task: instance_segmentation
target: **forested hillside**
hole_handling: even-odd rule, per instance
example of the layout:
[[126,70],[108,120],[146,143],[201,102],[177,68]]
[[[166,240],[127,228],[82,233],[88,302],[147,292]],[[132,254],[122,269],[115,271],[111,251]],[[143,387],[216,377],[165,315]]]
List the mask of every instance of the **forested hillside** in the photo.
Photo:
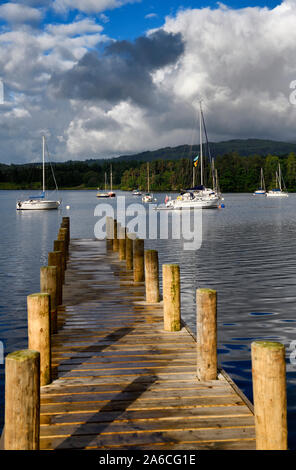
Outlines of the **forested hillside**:
[[[285,156],[269,155],[265,157],[258,155],[242,156],[235,152],[218,156],[215,160],[215,166],[218,171],[219,181],[222,192],[252,192],[258,187],[260,180],[260,169],[263,168],[267,189],[276,186],[275,177],[279,162],[281,166],[282,172],[287,189],[291,191],[296,191],[296,154],[292,152]],[[71,162],[52,164],[59,188],[104,188],[105,172],[108,179],[108,188],[110,180],[110,161]],[[185,158],[175,160],[157,160],[150,162],[150,191],[166,191],[183,189],[192,185],[192,160]],[[20,189],[33,188],[37,189],[41,187],[41,165],[0,165],[0,189]],[[129,161],[118,161],[112,160],[113,180],[113,189],[131,190],[135,188],[146,190],[147,186],[147,162]],[[47,171],[48,188],[55,188],[50,166]],[[210,170],[208,166],[206,171],[207,183],[211,184]],[[200,170],[197,166],[196,177],[196,183],[200,177]]]

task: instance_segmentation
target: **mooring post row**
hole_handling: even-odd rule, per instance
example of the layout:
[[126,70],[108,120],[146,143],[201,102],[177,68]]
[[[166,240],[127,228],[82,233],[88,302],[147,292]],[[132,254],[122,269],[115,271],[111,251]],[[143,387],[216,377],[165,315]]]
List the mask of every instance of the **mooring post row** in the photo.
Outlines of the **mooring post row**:
[[40,267],[40,293],[27,295],[28,335],[28,349],[14,352],[7,355],[5,361],[5,405],[4,450],[39,450],[40,422],[40,386],[48,385],[51,381],[51,333],[57,331],[57,307],[62,304],[62,287],[66,262],[66,256],[70,239],[70,218],[64,216],[58,236],[59,240],[54,241],[54,251],[48,253],[48,266]]

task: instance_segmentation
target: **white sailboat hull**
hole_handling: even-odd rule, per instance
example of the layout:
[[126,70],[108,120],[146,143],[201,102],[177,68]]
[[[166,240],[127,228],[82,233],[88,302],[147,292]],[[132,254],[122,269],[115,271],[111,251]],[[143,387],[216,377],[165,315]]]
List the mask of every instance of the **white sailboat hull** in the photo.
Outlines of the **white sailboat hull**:
[[19,210],[49,210],[58,209],[61,203],[60,201],[41,200],[37,200],[31,199],[30,200],[22,201],[18,201],[16,205],[16,209]]
[[266,193],[266,196],[269,197],[288,197],[288,193],[287,193],[283,191],[270,191]]
[[176,199],[168,202],[166,205],[167,208],[174,209],[183,209],[187,208],[188,209],[205,209],[218,208],[219,204],[219,197],[215,197],[211,198],[197,198],[190,200],[180,200]]
[[266,193],[266,191],[264,190],[257,190],[252,194],[256,196],[257,195],[265,195]]

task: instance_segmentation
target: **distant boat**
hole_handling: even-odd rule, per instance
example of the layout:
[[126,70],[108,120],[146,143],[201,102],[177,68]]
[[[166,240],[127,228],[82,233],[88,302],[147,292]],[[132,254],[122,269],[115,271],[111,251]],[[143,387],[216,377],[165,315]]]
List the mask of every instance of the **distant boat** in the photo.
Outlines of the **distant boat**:
[[265,195],[266,193],[265,183],[264,179],[263,170],[261,167],[261,175],[260,184],[260,188],[256,190],[253,194],[254,195]]
[[149,164],[147,161],[147,193],[143,195],[142,200],[142,202],[147,203],[153,202],[153,196],[149,193],[150,187],[150,179]]
[[138,188],[137,190],[135,190],[131,193],[135,196],[141,196],[142,194],[142,193]]
[[[39,195],[30,196],[29,199],[23,201],[19,200],[16,204],[16,210],[49,210],[58,209],[61,203],[61,200],[52,200],[46,199],[45,194],[45,136],[42,136],[42,193]],[[56,184],[56,189],[58,189],[57,186]]]
[[[276,172],[276,188],[269,190],[266,194],[267,197],[288,197],[288,192],[286,191],[285,184],[282,177],[280,163],[279,165],[278,172]],[[285,190],[282,189],[282,182],[284,187]]]
[[105,198],[116,197],[116,193],[112,191],[113,179],[112,168],[112,164],[110,167],[110,190],[111,191],[107,192],[107,174],[105,171],[105,192],[98,192],[97,195],[98,198]]

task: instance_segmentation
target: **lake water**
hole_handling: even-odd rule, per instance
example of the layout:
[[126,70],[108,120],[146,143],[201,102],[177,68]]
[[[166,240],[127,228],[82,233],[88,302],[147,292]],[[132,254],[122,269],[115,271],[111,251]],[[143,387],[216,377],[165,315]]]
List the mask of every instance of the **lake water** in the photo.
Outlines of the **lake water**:
[[[171,262],[180,264],[182,288],[182,318],[195,331],[195,290],[200,287],[209,287],[218,290],[218,343],[219,363],[252,401],[250,347],[253,339],[268,339],[281,342],[286,345],[289,434],[289,447],[296,449],[296,365],[290,363],[294,356],[291,343],[296,340],[296,193],[279,200],[246,194],[225,194],[225,209],[202,211],[202,246],[196,251],[184,250],[182,240],[147,240],[144,247],[158,249],[160,263]],[[94,238],[94,226],[98,219],[94,214],[94,207],[107,201],[96,199],[96,191],[61,191],[63,202],[61,211],[28,212],[15,211],[15,201],[29,193],[16,191],[0,191],[1,240],[0,257],[0,340],[4,345],[5,354],[20,349],[27,348],[26,296],[39,290],[39,267],[47,264],[47,253],[52,250],[62,216],[71,216],[71,237],[76,238]],[[0,365],[0,428],[3,424],[4,402],[4,365]],[[127,204],[141,201],[127,193],[119,193],[127,196]],[[154,194],[159,203],[163,203],[165,194]],[[118,200],[109,201],[115,206]],[[66,205],[70,205],[70,210],[66,210]]]

